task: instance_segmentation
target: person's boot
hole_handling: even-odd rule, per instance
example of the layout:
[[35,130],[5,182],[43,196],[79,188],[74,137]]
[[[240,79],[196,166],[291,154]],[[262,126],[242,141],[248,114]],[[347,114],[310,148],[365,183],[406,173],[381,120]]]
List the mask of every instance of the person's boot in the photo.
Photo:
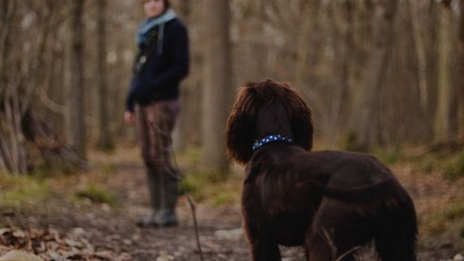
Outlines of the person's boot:
[[159,210],[156,211],[152,210],[152,212],[142,217],[138,220],[137,219],[136,225],[139,227],[156,227],[158,226],[158,222],[157,222],[159,214]]
[[176,215],[175,209],[177,201],[179,194],[179,183],[176,177],[172,176],[169,172],[165,172],[162,176],[163,183],[161,199],[161,208],[159,212],[158,218],[158,222],[159,226],[165,226],[163,227],[174,226],[178,226],[178,219]]
[[161,174],[160,172],[151,168],[147,168],[147,178],[149,190],[150,201],[150,205],[152,209],[151,213],[141,218],[137,222],[137,226],[142,227],[154,226],[158,226],[158,218],[160,214],[161,202],[161,189],[162,185]]

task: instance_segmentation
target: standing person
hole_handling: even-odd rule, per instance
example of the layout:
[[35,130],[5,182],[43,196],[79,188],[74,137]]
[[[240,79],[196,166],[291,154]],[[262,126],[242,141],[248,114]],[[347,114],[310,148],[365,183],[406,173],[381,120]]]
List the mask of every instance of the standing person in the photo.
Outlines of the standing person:
[[175,226],[178,222],[175,209],[179,192],[178,173],[172,162],[171,153],[172,132],[179,113],[179,85],[182,79],[188,75],[189,69],[189,47],[187,30],[184,24],[177,18],[176,14],[171,8],[169,0],[143,0],[144,11],[147,17],[141,24],[136,37],[139,50],[134,65],[133,71],[134,75],[131,83],[126,102],[126,111],[124,116],[126,123],[131,124],[135,121],[140,135],[143,160],[146,167],[152,212],[147,216],[142,218],[136,223],[140,226]]

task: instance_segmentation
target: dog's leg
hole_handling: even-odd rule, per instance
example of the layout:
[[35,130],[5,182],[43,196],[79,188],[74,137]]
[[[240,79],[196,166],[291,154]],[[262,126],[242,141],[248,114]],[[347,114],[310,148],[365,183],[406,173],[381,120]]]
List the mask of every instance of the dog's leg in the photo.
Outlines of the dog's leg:
[[[374,238],[374,231],[373,220],[370,215],[365,213],[362,206],[353,205],[331,199],[324,198],[321,203],[320,207],[316,213],[312,224],[306,235],[306,247],[310,261],[332,261],[336,260],[349,261],[354,260],[354,255],[360,247]],[[373,206],[364,206],[369,210]]]
[[315,233],[309,232],[308,233],[307,238],[305,243],[306,257],[307,261],[334,261],[332,250],[330,246],[326,241],[324,237],[324,236]]
[[263,230],[259,229],[259,225],[257,226],[253,226],[256,225],[247,221],[244,226],[251,249],[252,261],[281,261],[281,256],[280,251],[278,247],[278,244],[274,242],[270,239],[270,235],[264,232]]
[[[394,230],[387,231],[386,229],[382,229],[385,234],[381,236],[377,237],[375,244],[378,255],[381,261],[417,261],[414,246],[409,238],[409,235],[405,235],[401,232],[399,232],[400,228],[391,228]],[[395,238],[392,241],[391,238]]]
[[281,254],[277,243],[273,238],[271,232],[271,226],[268,221],[261,206],[261,203],[259,199],[259,195],[255,194],[257,190],[252,186],[249,186],[245,183],[243,190],[242,203],[243,225],[245,231],[250,245],[252,258],[253,261],[281,261]]
[[385,208],[380,220],[379,228],[376,235],[375,242],[376,248],[378,255],[382,261],[416,261],[415,246],[417,231],[417,225],[416,216],[412,202],[412,201],[405,193],[403,197],[385,204]]
[[258,240],[253,242],[250,241],[252,248],[251,247],[253,261],[281,261],[281,256],[280,251],[277,244],[267,241],[262,241]]

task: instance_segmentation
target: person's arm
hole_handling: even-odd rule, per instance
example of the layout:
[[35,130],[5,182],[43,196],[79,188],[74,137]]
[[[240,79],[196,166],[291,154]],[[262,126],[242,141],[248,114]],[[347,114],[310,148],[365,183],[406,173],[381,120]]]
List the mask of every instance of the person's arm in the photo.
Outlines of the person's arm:
[[156,76],[154,84],[155,88],[159,87],[168,86],[173,84],[179,81],[187,76],[189,72],[189,43],[188,34],[186,28],[182,26],[178,26],[173,36],[172,42],[173,46],[174,57],[172,66],[167,70],[163,73]]
[[[176,26],[173,30],[171,37],[172,37],[167,44],[171,45],[173,58],[172,63],[165,71],[161,73],[156,75],[152,75],[152,80],[148,81],[144,81],[144,84],[140,86],[137,86],[137,90],[138,94],[142,95],[149,94],[152,90],[165,87],[163,86],[170,86],[178,82],[187,76],[189,72],[189,64],[190,60],[189,55],[189,43],[188,34],[186,28],[180,25],[176,25]],[[138,91],[142,91],[139,93]]]
[[126,111],[124,114],[124,121],[127,123],[125,124],[132,125],[134,121],[134,113],[129,111]]
[[124,115],[124,120],[128,125],[132,125],[133,123],[134,115],[135,97],[135,93],[133,84],[133,80],[132,79],[131,85],[128,92],[126,100],[126,109]]
[[127,95],[126,102],[126,111],[129,112],[133,113],[135,104],[135,97],[136,93],[135,82],[135,78],[133,78],[131,82],[129,90]]

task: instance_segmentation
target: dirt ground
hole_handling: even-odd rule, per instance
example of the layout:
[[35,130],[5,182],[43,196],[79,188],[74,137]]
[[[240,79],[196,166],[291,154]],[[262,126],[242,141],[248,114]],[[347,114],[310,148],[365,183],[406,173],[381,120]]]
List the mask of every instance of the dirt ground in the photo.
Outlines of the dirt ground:
[[[181,197],[177,210],[180,217],[180,226],[172,228],[147,228],[141,229],[135,226],[135,219],[148,212],[148,198],[143,167],[135,154],[125,160],[124,153],[118,152],[118,156],[95,156],[97,168],[104,164],[112,166],[110,173],[97,178],[85,174],[71,177],[63,184],[53,184],[54,196],[46,202],[37,205],[30,209],[0,209],[0,256],[15,248],[33,251],[49,260],[136,260],[143,261],[200,260],[195,238],[194,229],[190,210],[185,198]],[[216,207],[206,203],[198,203],[197,208],[200,238],[205,260],[210,261],[226,260],[231,261],[241,261],[250,260],[248,247],[241,228],[240,208],[238,204],[232,204]],[[447,183],[437,183],[435,175],[419,176],[411,169],[403,167],[397,168],[392,168],[414,198],[419,216],[424,215],[430,210],[448,202],[449,198],[442,191],[447,191],[450,195],[459,193],[458,187]],[[66,198],[66,192],[74,190],[82,184],[95,179],[117,196],[120,203],[118,207],[113,208],[105,204],[77,204]],[[458,253],[459,242],[452,239],[446,240],[421,237],[418,249],[419,260],[427,261],[438,260],[452,260]],[[296,248],[282,249],[284,261],[305,260],[301,249]],[[34,248],[34,244],[40,244],[44,241],[64,245],[52,248],[55,250],[55,258],[45,254],[53,247],[49,245]],[[368,249],[360,256],[360,260],[374,260],[373,254]],[[17,243],[22,240],[33,243]],[[88,254],[80,255],[79,250]]]

